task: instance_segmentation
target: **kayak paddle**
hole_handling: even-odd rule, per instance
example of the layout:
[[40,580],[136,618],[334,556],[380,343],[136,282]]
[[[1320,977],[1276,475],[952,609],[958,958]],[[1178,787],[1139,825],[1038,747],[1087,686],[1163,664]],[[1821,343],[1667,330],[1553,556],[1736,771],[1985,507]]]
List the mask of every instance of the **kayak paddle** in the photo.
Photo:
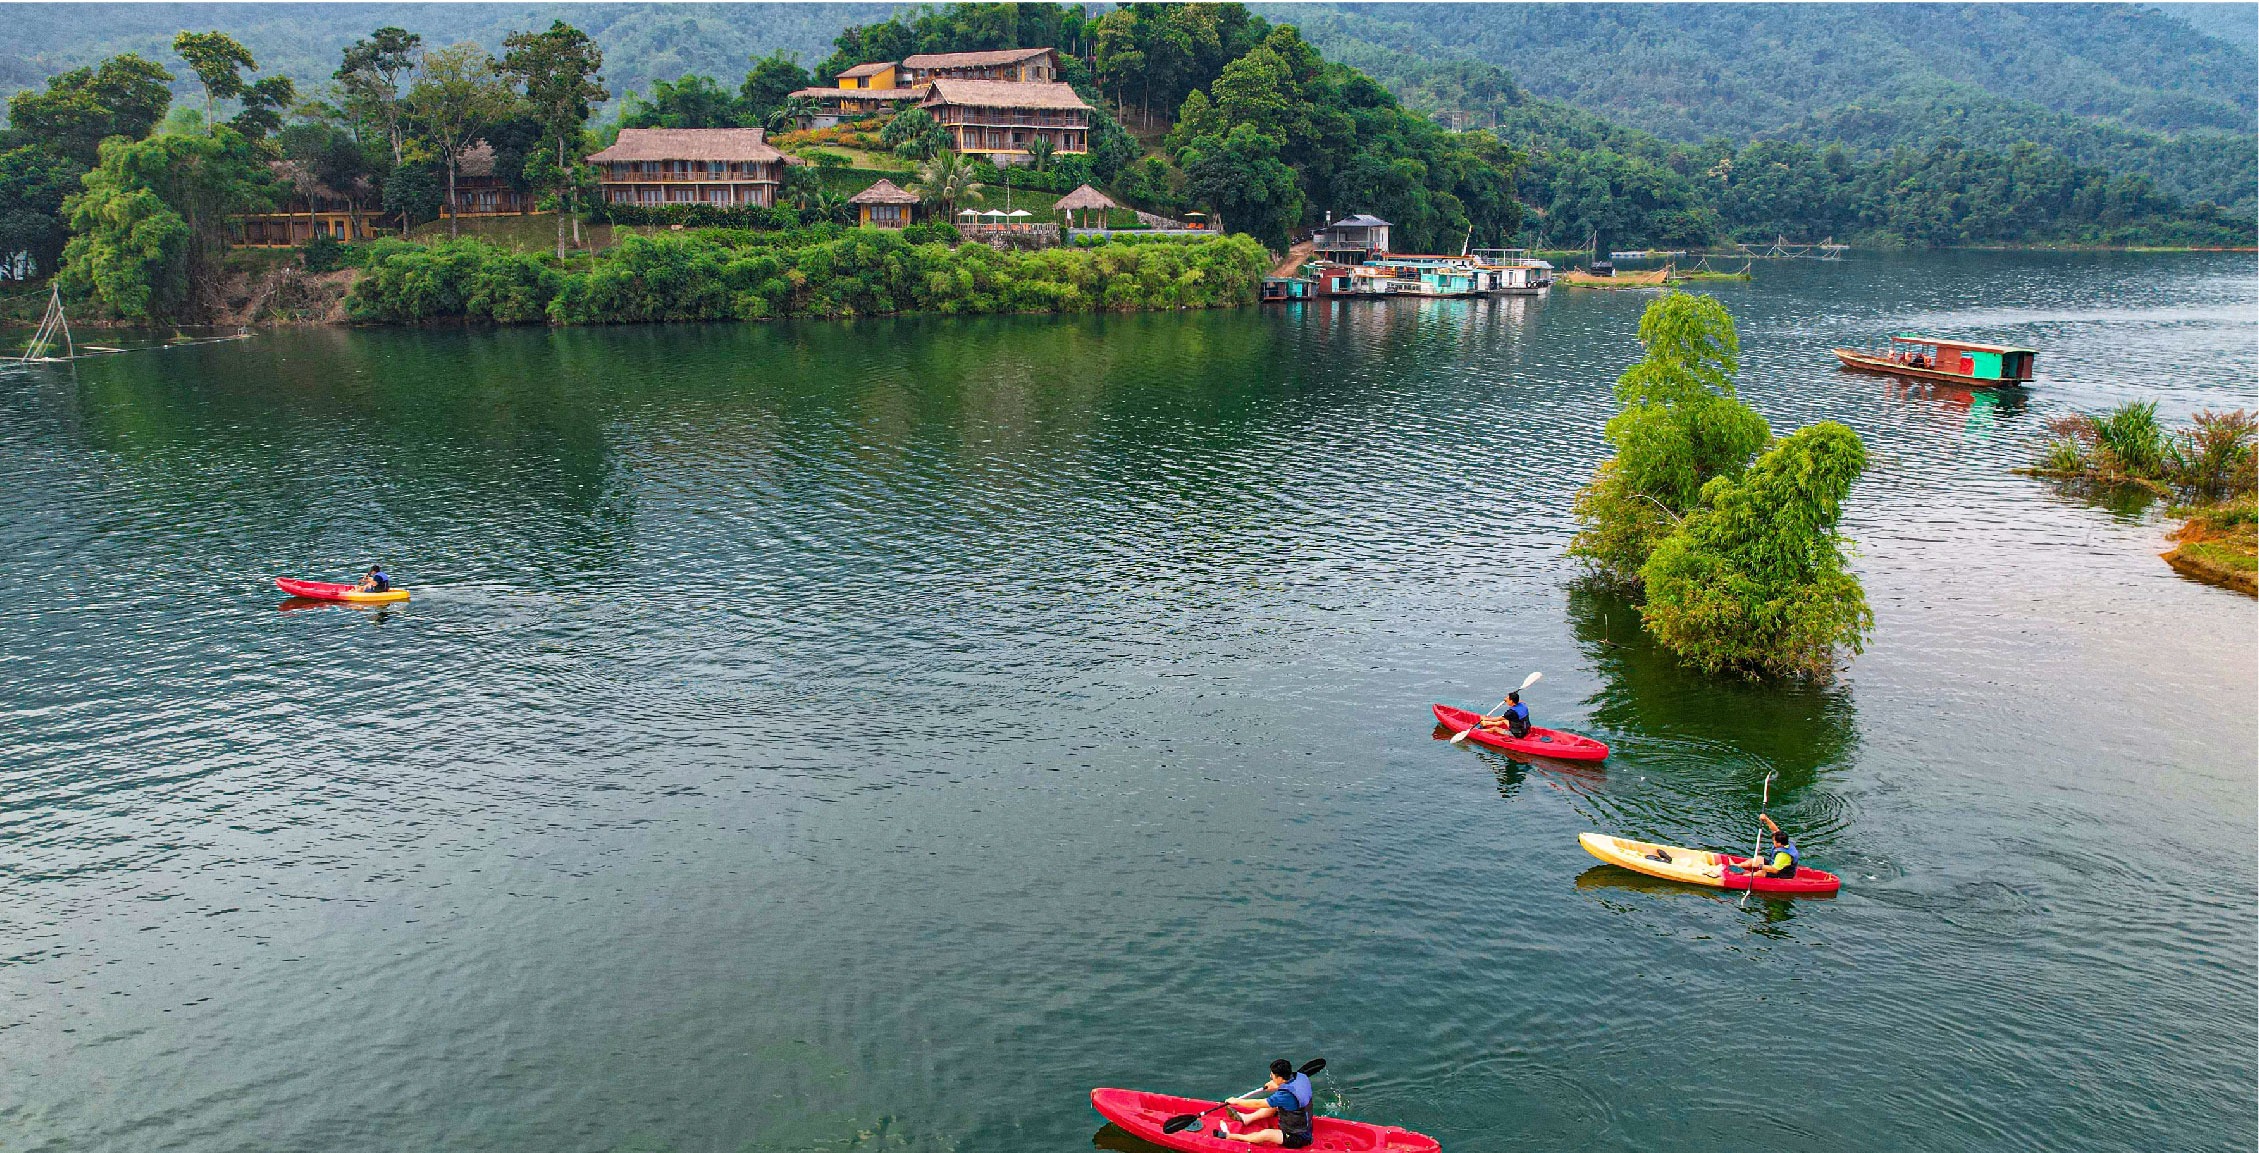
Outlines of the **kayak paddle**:
[[[1198,1125],[1204,1117],[1224,1108],[1226,1103],[1219,1104],[1199,1114],[1178,1115],[1169,1119],[1163,1126],[1163,1133],[1174,1134]],[[1302,1075],[1313,1076],[1324,1069],[1327,1063],[1323,1058],[1317,1058],[1306,1063],[1296,1071]]]
[[[1449,743],[1454,744],[1463,743],[1480,724],[1481,719],[1479,715],[1476,722],[1452,737]],[[1517,693],[1527,689],[1542,678],[1542,672],[1532,672],[1515,691]],[[1502,698],[1499,708],[1502,713],[1506,706],[1506,699]]]
[[[1761,867],[1763,859],[1763,846],[1764,836],[1763,811],[1769,804],[1769,787],[1777,775],[1777,771],[1769,771],[1763,785],[1760,820],[1751,856],[1751,864]],[[1749,889],[1745,891],[1740,905],[1745,908],[1750,894],[1754,891],[1754,881]]]

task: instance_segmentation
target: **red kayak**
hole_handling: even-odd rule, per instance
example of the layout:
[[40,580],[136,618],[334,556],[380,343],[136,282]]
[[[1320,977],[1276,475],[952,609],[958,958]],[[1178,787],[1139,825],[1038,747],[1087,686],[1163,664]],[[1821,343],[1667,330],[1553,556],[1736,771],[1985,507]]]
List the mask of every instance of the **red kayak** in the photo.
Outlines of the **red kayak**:
[[383,592],[360,592],[351,584],[308,581],[282,577],[275,580],[276,587],[291,596],[352,603],[384,603],[406,601],[410,595],[407,590],[395,587]]
[[[1276,1148],[1226,1140],[1213,1135],[1225,1114],[1220,1112],[1202,1119],[1202,1124],[1171,1135],[1163,1131],[1166,1122],[1177,1115],[1202,1113],[1220,1102],[1113,1088],[1097,1088],[1091,1092],[1093,1107],[1110,1121],[1144,1141],[1170,1149],[1202,1153],[1247,1153],[1251,1149]],[[1320,1116],[1313,1119],[1314,1143],[1304,1148],[1322,1151],[1352,1151],[1363,1153],[1440,1153],[1440,1143],[1428,1136],[1400,1128]],[[1231,1123],[1234,1132],[1244,1131],[1235,1121]]]
[[[1478,729],[1468,739],[1500,750],[1567,761],[1597,762],[1608,757],[1609,747],[1603,742],[1577,734],[1532,726],[1525,738],[1514,738],[1504,733]],[[1455,732],[1463,731],[1476,724],[1480,714],[1438,703],[1432,708],[1438,721]]]

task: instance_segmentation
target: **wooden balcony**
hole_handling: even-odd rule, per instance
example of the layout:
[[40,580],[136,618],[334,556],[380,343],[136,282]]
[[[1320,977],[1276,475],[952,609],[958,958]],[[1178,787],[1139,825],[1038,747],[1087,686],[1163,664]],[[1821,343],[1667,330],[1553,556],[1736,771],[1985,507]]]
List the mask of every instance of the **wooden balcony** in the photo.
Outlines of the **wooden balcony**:
[[702,167],[693,168],[689,173],[680,173],[668,168],[654,173],[631,170],[617,173],[607,169],[600,173],[600,182],[607,184],[693,183],[781,183],[774,165],[759,165],[751,172],[730,172],[726,170],[717,175]]
[[957,106],[942,106],[939,121],[943,126],[1003,127],[1008,128],[1039,127],[1084,129],[1088,127],[1087,116],[1080,112],[968,109]]

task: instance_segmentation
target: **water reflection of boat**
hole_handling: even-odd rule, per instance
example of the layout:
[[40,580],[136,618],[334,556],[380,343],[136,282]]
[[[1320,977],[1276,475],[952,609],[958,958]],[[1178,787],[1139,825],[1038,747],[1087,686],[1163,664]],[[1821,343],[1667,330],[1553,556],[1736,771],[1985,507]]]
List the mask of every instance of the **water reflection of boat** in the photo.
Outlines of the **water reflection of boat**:
[[1165,1147],[1143,1140],[1114,1123],[1109,1121],[1094,1134],[1091,1143],[1095,1148],[1120,1153],[1170,1153]]
[[338,601],[329,599],[293,596],[282,601],[276,606],[280,612],[291,612],[312,609],[338,609],[372,613],[380,620],[389,618],[396,604],[383,602],[375,603]]

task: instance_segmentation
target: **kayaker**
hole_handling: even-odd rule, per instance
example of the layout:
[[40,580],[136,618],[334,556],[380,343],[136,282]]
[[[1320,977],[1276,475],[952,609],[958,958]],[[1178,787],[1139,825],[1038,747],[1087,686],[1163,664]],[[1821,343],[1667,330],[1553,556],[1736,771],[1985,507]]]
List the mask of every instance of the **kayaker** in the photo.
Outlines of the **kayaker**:
[[1313,1117],[1314,1088],[1306,1075],[1296,1072],[1294,1066],[1283,1057],[1270,1062],[1268,1079],[1262,1096],[1229,1099],[1225,1103],[1245,1126],[1268,1121],[1270,1125],[1240,1133],[1230,1132],[1228,1126],[1219,1126],[1214,1134],[1220,1138],[1252,1144],[1298,1148],[1309,1147],[1314,1141]]
[[1800,862],[1800,851],[1794,842],[1768,815],[1760,813],[1760,821],[1770,832],[1773,845],[1771,859],[1748,862],[1738,868],[1740,872],[1784,879],[1794,877]]
[[355,592],[375,592],[380,593],[389,591],[391,587],[389,576],[383,570],[381,563],[371,566],[367,573],[354,587]]
[[1530,730],[1530,709],[1522,702],[1518,691],[1510,693],[1508,697],[1509,707],[1500,715],[1493,717],[1483,717],[1480,723],[1486,729],[1494,732],[1503,730],[1511,737],[1518,739],[1527,737]]

